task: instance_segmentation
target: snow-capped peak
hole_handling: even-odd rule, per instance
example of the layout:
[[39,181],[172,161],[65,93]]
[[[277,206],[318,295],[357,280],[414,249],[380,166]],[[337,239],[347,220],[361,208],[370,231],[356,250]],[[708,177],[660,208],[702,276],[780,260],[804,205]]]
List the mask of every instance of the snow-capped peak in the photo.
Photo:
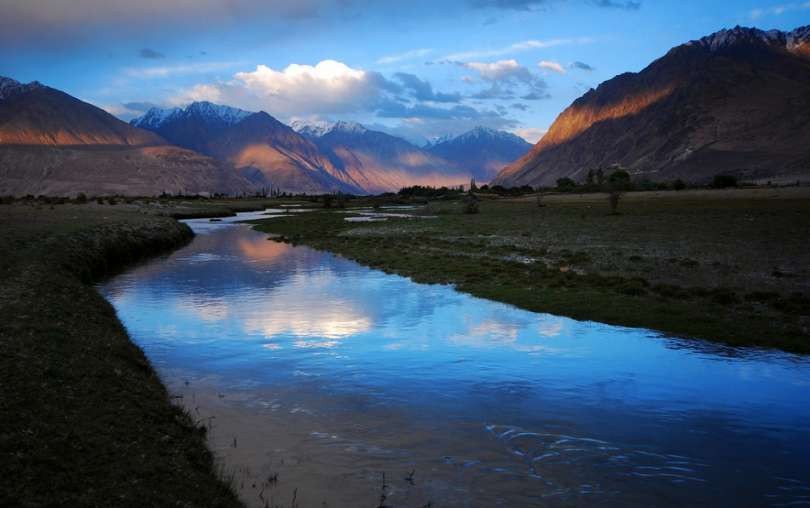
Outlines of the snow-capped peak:
[[715,51],[739,44],[752,43],[763,43],[767,45],[779,46],[791,50],[800,45],[808,43],[810,39],[810,26],[801,27],[789,32],[783,32],[779,30],[770,30],[766,31],[755,28],[737,26],[731,29],[723,29],[698,40],[690,41],[686,46],[701,46],[711,51]]
[[356,122],[344,121],[337,121],[329,130],[329,132],[338,132],[356,134],[362,134],[368,131],[364,126]]
[[189,115],[193,114],[209,118],[216,118],[230,125],[236,124],[253,113],[229,106],[213,104],[207,101],[199,101],[191,104],[185,108],[184,113]]
[[164,109],[155,107],[151,107],[143,116],[133,119],[130,123],[134,126],[144,128],[156,128],[163,124],[168,120],[182,113],[182,108],[168,108]]
[[160,108],[154,107],[150,109],[142,116],[135,119],[130,122],[133,126],[152,129],[156,129],[168,121],[183,117],[197,116],[207,119],[215,119],[230,125],[234,125],[253,113],[228,106],[214,104],[206,101],[201,101],[192,103],[185,108]]
[[309,121],[295,120],[289,125],[292,129],[302,135],[314,138],[318,138],[323,136],[330,130],[333,125],[333,122],[321,120],[317,121]]
[[303,135],[314,138],[319,138],[331,133],[362,134],[369,131],[364,126],[356,122],[344,121],[331,122],[322,120],[318,121],[304,121],[296,120],[291,123],[291,128],[297,132]]
[[30,91],[35,89],[42,88],[44,85],[36,81],[25,84],[19,82],[14,79],[0,76],[0,100],[4,100],[16,95]]
[[456,143],[479,142],[482,140],[497,140],[521,143],[525,143],[525,140],[509,132],[497,130],[481,126],[477,126],[471,130],[456,136],[448,135],[434,138],[427,143],[426,148],[431,148],[446,143]]

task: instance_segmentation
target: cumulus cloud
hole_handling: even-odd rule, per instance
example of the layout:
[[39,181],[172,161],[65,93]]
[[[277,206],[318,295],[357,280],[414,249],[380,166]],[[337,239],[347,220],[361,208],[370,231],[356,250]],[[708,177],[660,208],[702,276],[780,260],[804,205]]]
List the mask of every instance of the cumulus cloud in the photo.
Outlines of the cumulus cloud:
[[462,67],[477,71],[481,79],[490,83],[490,87],[471,96],[477,99],[514,99],[515,95],[514,87],[523,87],[526,94],[533,97],[542,98],[548,97],[547,84],[540,78],[531,73],[526,67],[521,65],[513,59],[490,62],[455,62]]
[[198,85],[190,89],[176,102],[202,99],[231,104],[250,109],[262,109],[281,116],[343,113],[368,109],[381,99],[384,91],[400,92],[401,87],[383,78],[380,74],[350,67],[344,63],[333,60],[324,60],[314,65],[291,64],[280,71],[265,65],[259,65],[252,71],[236,73],[230,81],[223,83]]
[[543,60],[538,63],[538,67],[542,69],[554,72],[560,74],[566,74],[566,70],[559,62],[547,60]]
[[149,59],[160,59],[165,58],[165,55],[159,52],[149,48],[142,48],[137,54],[142,58]]
[[313,65],[292,64],[280,70],[261,64],[251,71],[235,73],[229,81],[214,83],[202,83],[189,88],[172,98],[171,103],[177,105],[203,100],[254,110],[264,110],[283,119],[348,114],[370,114],[382,118],[449,120],[471,120],[494,115],[498,116],[497,112],[483,112],[469,105],[461,104],[462,96],[457,93],[444,93],[435,91],[430,83],[413,74],[397,73],[389,79],[378,73],[351,67],[336,60],[325,60]]

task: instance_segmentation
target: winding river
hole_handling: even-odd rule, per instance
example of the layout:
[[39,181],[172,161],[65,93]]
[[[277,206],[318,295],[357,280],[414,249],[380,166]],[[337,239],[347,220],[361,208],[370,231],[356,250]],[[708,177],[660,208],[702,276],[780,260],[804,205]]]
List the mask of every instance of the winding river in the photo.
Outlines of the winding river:
[[208,430],[209,444],[243,500],[251,506],[407,507],[592,505],[625,506],[810,505],[810,358],[772,351],[738,348],[532,312],[459,293],[449,286],[419,284],[326,253],[268,240],[266,236],[230,219],[187,221],[198,235],[187,247],[137,267],[99,286],[139,346],[145,351],[171,393]]

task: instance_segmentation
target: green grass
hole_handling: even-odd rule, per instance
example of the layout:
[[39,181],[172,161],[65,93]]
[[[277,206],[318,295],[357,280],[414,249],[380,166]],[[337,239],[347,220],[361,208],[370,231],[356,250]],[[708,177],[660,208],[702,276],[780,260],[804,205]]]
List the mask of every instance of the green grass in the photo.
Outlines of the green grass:
[[216,476],[212,457],[205,444],[205,433],[184,411],[174,405],[142,351],[132,343],[110,304],[89,284],[141,258],[182,245],[192,237],[190,230],[174,220],[136,213],[122,206],[92,205],[61,205],[54,208],[16,205],[0,207],[0,274],[4,280],[0,292],[0,419],[0,506],[239,506],[239,502],[229,486]]
[[645,327],[685,337],[695,337],[735,344],[771,347],[805,353],[810,352],[810,294],[810,248],[810,201],[805,190],[765,190],[648,193],[627,194],[623,199],[617,215],[610,215],[607,200],[603,195],[547,196],[541,209],[533,197],[515,200],[483,200],[480,214],[464,214],[458,201],[431,202],[420,212],[436,219],[402,219],[371,223],[348,223],[340,213],[323,211],[259,222],[257,229],[280,236],[286,241],[328,250],[370,266],[430,283],[452,283],[462,291],[537,311],[626,326]]

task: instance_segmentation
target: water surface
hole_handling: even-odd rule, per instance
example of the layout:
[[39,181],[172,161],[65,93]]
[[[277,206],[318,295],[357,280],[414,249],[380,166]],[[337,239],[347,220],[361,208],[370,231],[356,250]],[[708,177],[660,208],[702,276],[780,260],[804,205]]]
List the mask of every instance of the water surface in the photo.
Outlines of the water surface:
[[727,347],[666,337],[657,333],[539,314],[462,294],[447,286],[417,284],[326,253],[279,243],[228,219],[221,222],[188,221],[198,235],[188,247],[125,273],[101,286],[133,337],[150,358],[170,391],[209,429],[210,444],[245,501],[252,505],[347,506],[532,506],[590,504],[612,505],[755,505],[792,506],[810,504],[810,360],[779,352]]

